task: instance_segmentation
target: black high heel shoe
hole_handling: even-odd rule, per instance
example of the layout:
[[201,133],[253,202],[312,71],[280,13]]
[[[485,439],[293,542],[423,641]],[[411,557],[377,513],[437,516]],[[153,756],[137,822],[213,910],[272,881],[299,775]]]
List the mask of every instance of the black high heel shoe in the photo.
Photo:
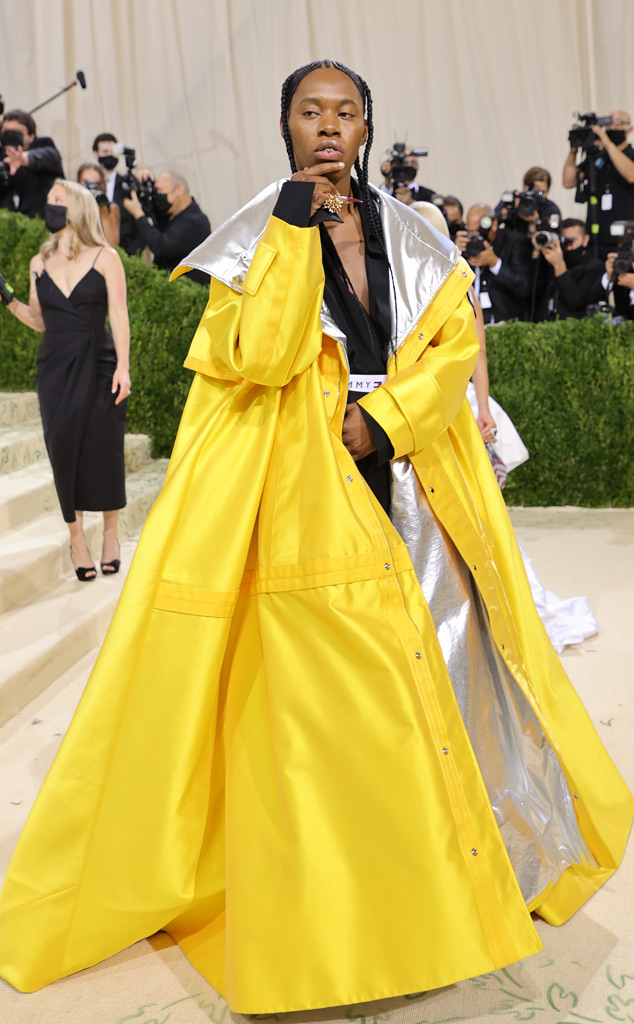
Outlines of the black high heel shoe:
[[[119,557],[109,562],[100,562],[101,571],[104,576],[113,576],[119,572],[121,562]],[[117,544],[120,556],[120,544],[117,539]]]
[[[75,567],[72,554],[72,544],[69,545],[71,561],[77,577],[80,582],[87,582],[94,581],[97,577],[97,571],[94,565],[87,567]],[[86,575],[91,572],[94,575]]]

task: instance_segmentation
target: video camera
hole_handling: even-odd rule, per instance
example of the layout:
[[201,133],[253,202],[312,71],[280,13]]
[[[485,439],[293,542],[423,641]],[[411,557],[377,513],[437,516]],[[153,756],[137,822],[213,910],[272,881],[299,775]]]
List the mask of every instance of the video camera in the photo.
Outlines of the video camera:
[[394,190],[409,184],[416,177],[417,169],[406,162],[408,157],[427,157],[429,152],[427,148],[408,148],[404,142],[396,142],[388,152],[386,158],[390,163],[390,181]]
[[577,119],[577,127],[571,129],[568,134],[568,139],[571,149],[580,149],[588,151],[596,147],[597,137],[592,129],[592,125],[605,126],[612,123],[612,119],[611,115],[597,117],[594,111],[586,114],[577,113],[572,115]]
[[136,152],[134,148],[128,147],[121,143],[116,143],[113,147],[113,153],[118,156],[123,156],[125,160],[127,171],[121,182],[121,186],[124,197],[129,197],[131,192],[135,192],[147,216],[156,217],[156,212],[153,205],[154,183],[151,179],[140,180],[134,175],[133,171],[136,164]]
[[613,265],[612,278],[615,279],[621,274],[626,273],[630,273],[634,271],[634,221],[614,221],[610,226],[610,232],[613,238],[619,238],[621,241],[617,249],[617,254]]

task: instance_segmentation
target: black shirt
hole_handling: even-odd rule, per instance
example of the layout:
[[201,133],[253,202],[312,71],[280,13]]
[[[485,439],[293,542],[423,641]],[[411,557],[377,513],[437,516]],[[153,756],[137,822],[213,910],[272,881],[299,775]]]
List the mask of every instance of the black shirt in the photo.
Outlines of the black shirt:
[[[319,223],[325,279],[324,298],[333,320],[346,336],[350,375],[385,375],[390,346],[391,322],[389,264],[371,225],[363,203],[359,207],[365,243],[365,266],[368,283],[369,311],[365,309],[348,284],[335,247],[324,225],[326,219],[341,219],[321,210],[309,221],[314,184],[307,182],[285,182],[272,215],[301,228]],[[391,471],[389,463],[395,452],[387,434],[368,412],[360,407],[365,420],[372,434],[376,450],[357,462],[357,467],[385,510],[389,515]],[[366,392],[348,391],[348,402],[358,401]],[[350,187],[355,198],[361,197],[358,185],[353,179]]]
[[[155,258],[154,262],[157,267],[171,272],[189,253],[206,239],[211,232],[210,221],[192,198],[191,203],[182,211],[164,222],[160,228],[156,226],[144,216],[136,220],[137,229],[142,240],[154,254]],[[209,276],[199,271],[191,271],[188,276],[199,283],[209,284]]]
[[[596,181],[595,187],[598,198],[597,213],[597,221],[599,226],[598,241],[601,254],[604,255],[616,248],[616,244],[610,233],[610,224],[617,220],[634,220],[634,183],[629,184],[614,166],[605,150],[599,150],[593,155],[587,155],[577,168],[578,182],[575,198],[575,202],[584,203],[589,202],[591,186],[590,177],[591,160],[594,165]],[[628,144],[621,152],[634,162],[634,148]],[[588,207],[587,231],[591,233],[590,207]],[[611,209],[604,209],[604,205],[609,205],[610,200],[605,198],[611,195]]]
[[28,166],[20,167],[14,175],[0,179],[0,207],[18,211],[32,218],[38,216],[44,219],[46,200],[49,191],[57,178],[65,178],[60,155],[52,139],[48,137],[36,137],[27,151],[28,159]]

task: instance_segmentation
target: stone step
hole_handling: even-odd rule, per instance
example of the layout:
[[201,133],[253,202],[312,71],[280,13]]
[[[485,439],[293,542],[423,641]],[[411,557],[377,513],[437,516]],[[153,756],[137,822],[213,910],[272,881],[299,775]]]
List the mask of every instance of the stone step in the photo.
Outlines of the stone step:
[[[0,475],[0,535],[48,512],[60,514],[50,464],[47,458],[14,472]],[[131,474],[152,466],[150,441],[145,435],[125,435],[125,462],[127,474]],[[164,461],[157,461],[154,465],[164,467]]]
[[36,392],[12,393],[0,392],[0,426],[4,427],[21,425],[39,421],[39,404]]
[[50,464],[47,459],[20,470],[0,476],[0,535],[18,527],[46,513],[60,513]]
[[[0,611],[6,612],[34,601],[58,584],[59,579],[73,569],[70,559],[68,529],[59,512],[55,497],[54,514],[44,514],[0,535]],[[167,460],[157,460],[126,477],[127,505],[120,516],[120,535],[122,539],[133,536],[140,530],[161,487],[167,466]],[[100,513],[85,513],[84,528],[91,552],[96,562],[101,552],[103,518]]]
[[66,672],[74,672],[78,663],[102,643],[110,622],[136,546],[135,539],[122,543],[122,570],[115,576],[107,579],[100,575],[94,582],[80,584],[70,572],[52,591],[27,606],[5,613],[0,621],[0,727],[11,719]]
[[[100,649],[92,648],[86,655],[45,689],[0,728],[0,777],[2,784],[0,795],[0,878],[4,875],[19,835],[23,828],[38,791],[62,741]],[[52,1024],[52,1018],[26,1013],[31,1024],[45,1020]],[[8,1014],[0,1016],[4,1024],[14,1019]]]
[[[42,464],[48,465],[48,457],[43,437],[41,422],[38,421],[17,426],[0,427],[0,477],[19,471],[31,466]],[[148,436],[143,434],[125,434],[125,462],[127,472],[134,472],[151,462],[151,442]]]
[[41,424],[35,423],[4,428],[0,432],[0,474],[5,475],[22,469],[27,466],[42,462],[47,463],[48,458],[43,438]]

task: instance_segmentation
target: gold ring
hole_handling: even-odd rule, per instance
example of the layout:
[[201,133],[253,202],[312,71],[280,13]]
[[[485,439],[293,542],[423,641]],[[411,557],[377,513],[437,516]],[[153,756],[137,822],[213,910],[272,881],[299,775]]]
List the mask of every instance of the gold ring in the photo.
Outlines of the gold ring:
[[343,208],[344,198],[339,192],[333,194],[329,194],[323,202],[323,206],[330,212],[334,214],[339,214]]

